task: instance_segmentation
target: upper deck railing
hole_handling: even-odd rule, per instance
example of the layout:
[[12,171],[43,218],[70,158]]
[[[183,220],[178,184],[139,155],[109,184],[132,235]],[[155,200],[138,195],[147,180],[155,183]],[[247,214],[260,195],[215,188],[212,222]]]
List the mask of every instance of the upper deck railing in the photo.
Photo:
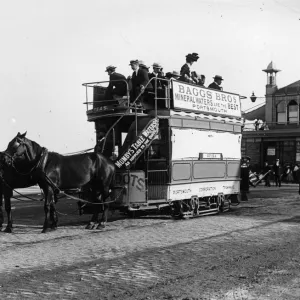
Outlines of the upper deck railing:
[[[101,115],[103,116],[133,113],[137,111],[142,112],[152,110],[157,117],[158,109],[171,109],[189,112],[193,112],[197,114],[210,114],[224,117],[241,118],[241,110],[240,95],[207,88],[197,85],[189,84],[176,80],[171,80],[153,77],[147,84],[143,92],[140,92],[136,99],[130,99],[129,83],[125,80],[115,80],[126,82],[126,96],[119,99],[107,100],[105,99],[97,100],[97,88],[101,91],[103,96],[105,87],[100,86],[104,83],[109,83],[109,81],[94,82],[82,84],[86,87],[86,99],[87,115]],[[152,100],[152,106],[145,101],[146,106],[143,108],[136,107],[136,103],[144,93],[144,98]],[[93,101],[90,101],[88,95],[88,88],[93,87]],[[163,88],[157,88],[158,81],[161,83]],[[155,88],[149,89],[148,87],[154,83]]]

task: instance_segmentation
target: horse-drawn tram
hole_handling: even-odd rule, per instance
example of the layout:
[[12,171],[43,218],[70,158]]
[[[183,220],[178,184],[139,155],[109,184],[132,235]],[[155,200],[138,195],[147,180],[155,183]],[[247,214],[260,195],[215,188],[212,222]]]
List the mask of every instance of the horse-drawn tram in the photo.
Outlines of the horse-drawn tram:
[[129,212],[170,206],[174,217],[194,216],[204,214],[211,214],[228,210],[231,203],[237,203],[240,189],[241,127],[242,126],[240,97],[236,94],[206,88],[175,80],[160,79],[160,86],[157,79],[153,77],[152,81],[153,89],[146,89],[134,99],[130,99],[129,88],[126,96],[110,100],[104,99],[106,82],[96,82],[83,84],[86,88],[86,104],[88,121],[95,123],[97,143],[96,150],[113,160],[117,169],[114,187],[112,193],[116,198],[114,205]]

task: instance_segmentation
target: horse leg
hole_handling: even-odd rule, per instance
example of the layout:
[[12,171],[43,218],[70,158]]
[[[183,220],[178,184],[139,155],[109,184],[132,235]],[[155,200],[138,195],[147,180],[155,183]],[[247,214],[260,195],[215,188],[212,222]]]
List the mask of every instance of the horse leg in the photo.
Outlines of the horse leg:
[[[86,229],[93,229],[97,228],[99,221],[99,205],[94,205],[93,214],[91,219],[88,224],[85,228]],[[95,201],[94,199],[98,199],[94,191],[92,191],[92,195],[93,201],[91,202],[97,202],[97,200]],[[89,200],[91,200],[90,197]]]
[[12,190],[6,190],[4,194],[5,205],[5,209],[7,214],[7,225],[4,231],[4,232],[8,233],[12,233],[12,221],[11,204],[11,198],[13,194]]
[[56,210],[55,204],[57,201],[57,196],[58,195],[54,194],[54,201],[52,200],[50,204],[50,212],[51,228],[52,230],[56,230],[57,228],[58,218]]
[[1,230],[4,222],[3,207],[3,192],[2,187],[0,182],[0,232]]
[[100,222],[100,223],[97,228],[98,229],[102,229],[106,227],[106,225],[108,217],[109,208],[109,204],[105,204],[105,202],[109,202],[110,200],[109,188],[104,188],[104,190],[102,194],[103,196],[103,200],[104,204],[103,205],[103,211],[102,216]]
[[52,201],[53,193],[50,187],[46,186],[48,187],[43,188],[44,196],[45,197],[44,204],[44,208],[45,218],[42,233],[47,233],[49,230],[49,221],[48,221],[50,217],[50,205]]

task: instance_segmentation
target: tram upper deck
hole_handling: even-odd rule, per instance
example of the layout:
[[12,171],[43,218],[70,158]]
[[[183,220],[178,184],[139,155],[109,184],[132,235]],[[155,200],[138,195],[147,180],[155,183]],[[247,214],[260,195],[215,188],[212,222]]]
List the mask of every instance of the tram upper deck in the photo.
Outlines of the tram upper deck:
[[[147,90],[147,85],[144,93],[140,93],[136,99],[130,99],[129,87],[127,83],[127,95],[117,100],[110,100],[104,99],[105,89],[101,84],[107,84],[108,81],[85,83],[82,85],[86,87],[86,103],[88,121],[97,121],[107,117],[130,116],[149,116],[163,118],[175,116],[180,117],[187,117],[195,119],[214,119],[221,120],[225,123],[241,123],[241,109],[240,96],[237,94],[211,89],[175,80],[171,80],[163,79],[164,87]],[[143,98],[143,108],[136,106],[137,101]],[[154,86],[158,85],[154,82],[157,78],[152,78],[149,82]]]

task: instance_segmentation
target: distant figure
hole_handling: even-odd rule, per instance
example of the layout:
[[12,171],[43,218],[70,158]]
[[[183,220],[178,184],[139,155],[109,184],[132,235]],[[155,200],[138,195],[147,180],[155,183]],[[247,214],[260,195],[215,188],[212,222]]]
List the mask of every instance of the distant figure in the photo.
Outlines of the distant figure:
[[[126,79],[124,75],[115,72],[116,67],[111,65],[107,67],[105,72],[107,72],[108,73],[110,82],[105,92],[104,100],[110,100],[114,99],[115,100],[119,100],[124,96],[126,95],[127,90]],[[114,81],[116,80],[121,80],[119,81]]]
[[276,161],[274,165],[273,166],[273,171],[276,187],[278,186],[281,187],[281,181],[282,167],[281,167],[279,159],[276,159]]
[[[143,94],[145,90],[147,83],[148,85],[149,79],[147,69],[147,67],[142,66],[142,68],[139,67],[139,61],[137,60],[131,60],[129,65],[130,65],[133,71],[132,75],[131,80],[132,87],[130,97],[131,102],[135,101],[137,97],[140,93],[142,93],[139,99],[136,103],[139,107],[143,101]],[[148,89],[153,88],[151,84],[150,83],[147,87]]]
[[241,201],[248,201],[247,193],[249,190],[249,174],[250,168],[249,164],[251,159],[250,158],[249,156],[244,156],[246,157],[242,157],[241,162],[241,180],[240,184],[241,196]]
[[259,130],[269,130],[268,126],[265,121],[264,121],[262,125],[260,126]]
[[197,53],[194,53],[186,55],[186,63],[181,67],[180,74],[181,76],[179,80],[182,81],[190,83],[196,84],[196,81],[194,81],[191,75],[191,71],[190,69],[193,63],[197,61],[199,59],[199,55]]
[[257,131],[261,128],[259,128],[260,126],[260,122],[257,118],[254,123],[255,129],[255,131]]
[[[264,173],[262,174],[266,176],[264,178],[265,182],[265,186],[267,187],[270,187],[271,186],[270,183],[270,172],[271,168],[268,164],[268,162],[265,162],[262,173]],[[266,175],[264,174],[269,173]]]
[[223,88],[222,86],[221,88],[222,81],[225,80],[221,77],[223,76],[218,75],[214,75],[216,76],[212,78],[214,78],[214,82],[209,85],[208,88],[214,89],[217,90],[221,90],[222,92]]

